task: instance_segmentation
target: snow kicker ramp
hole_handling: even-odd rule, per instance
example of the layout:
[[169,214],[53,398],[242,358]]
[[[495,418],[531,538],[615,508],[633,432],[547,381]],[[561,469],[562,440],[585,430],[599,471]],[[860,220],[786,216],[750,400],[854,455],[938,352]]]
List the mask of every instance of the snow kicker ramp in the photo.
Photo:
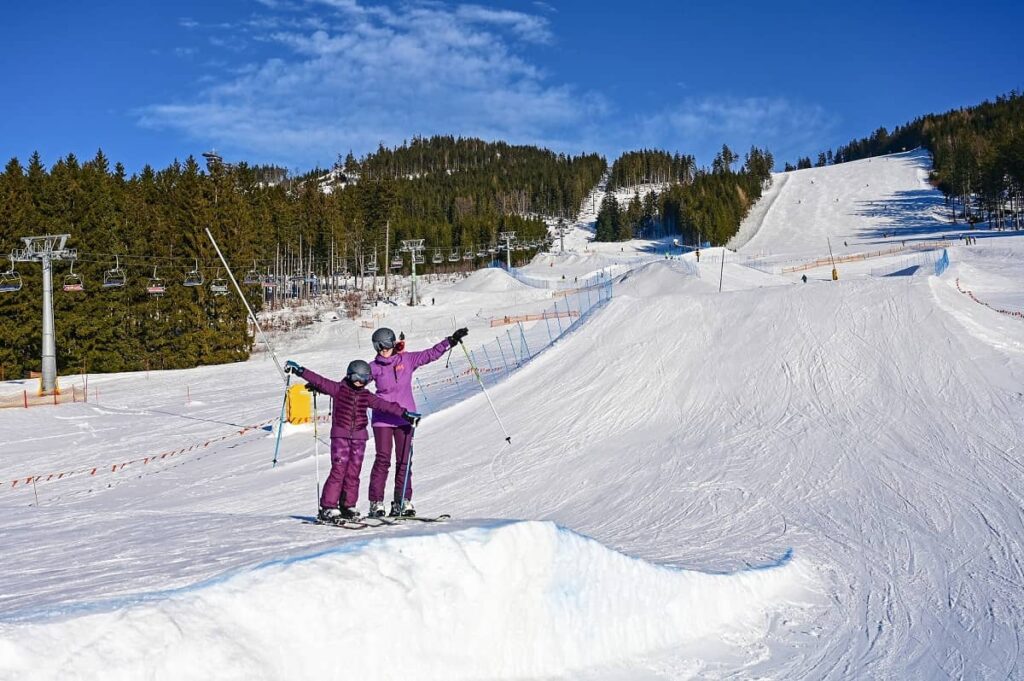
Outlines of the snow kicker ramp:
[[710,574],[658,566],[626,556],[548,522],[497,522],[482,527],[347,543],[336,548],[267,563],[183,589],[76,606],[72,612],[44,614],[42,621],[0,625],[0,677],[7,679],[241,679],[489,679],[559,675],[697,639],[750,630],[782,601],[798,598],[806,573],[789,552],[771,563],[734,574]]

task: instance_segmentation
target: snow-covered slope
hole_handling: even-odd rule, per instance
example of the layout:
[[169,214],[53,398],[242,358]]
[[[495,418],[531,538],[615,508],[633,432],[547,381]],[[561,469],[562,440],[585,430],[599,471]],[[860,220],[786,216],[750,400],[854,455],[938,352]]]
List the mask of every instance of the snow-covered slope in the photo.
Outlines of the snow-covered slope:
[[[588,680],[687,678],[1015,678],[1020,675],[1024,540],[1021,444],[1024,436],[1024,321],[996,310],[1020,305],[1024,242],[1019,234],[988,235],[978,246],[949,248],[953,265],[942,277],[846,278],[827,283],[752,270],[741,257],[762,238],[783,244],[772,253],[793,260],[819,255],[820,215],[840,224],[862,249],[893,224],[908,238],[929,238],[946,228],[927,206],[897,198],[920,190],[922,162],[916,153],[796,173],[781,186],[758,231],[739,255],[715,249],[669,261],[635,241],[617,251],[580,243],[572,254],[538,258],[526,271],[531,277],[568,280],[603,270],[616,277],[614,298],[574,331],[488,392],[512,439],[509,446],[482,394],[426,417],[415,440],[416,504],[421,513],[451,512],[451,524],[347,532],[302,523],[315,512],[316,483],[326,474],[326,457],[308,425],[286,429],[279,464],[270,466],[275,434],[259,428],[279,414],[282,385],[265,354],[245,363],[183,371],[91,377],[99,402],[0,412],[0,531],[7,541],[0,576],[0,679],[135,678],[579,678]],[[534,308],[552,295],[497,273],[481,273],[455,286],[432,285],[437,305],[382,307],[373,322],[406,331],[411,349],[429,345],[468,321],[470,348],[485,335],[489,307]],[[283,354],[331,375],[369,352],[369,329],[338,320],[280,348]],[[827,185],[851,206],[896,201],[875,222],[813,198]],[[889,166],[862,186],[837,176]]]

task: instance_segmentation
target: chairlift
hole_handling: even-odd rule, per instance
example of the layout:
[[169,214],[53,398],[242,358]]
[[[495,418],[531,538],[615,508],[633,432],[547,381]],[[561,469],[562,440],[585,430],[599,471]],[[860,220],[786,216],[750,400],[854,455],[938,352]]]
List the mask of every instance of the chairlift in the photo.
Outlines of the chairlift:
[[413,262],[416,264],[425,264],[425,259],[422,251],[413,251]]
[[391,261],[391,269],[401,269],[404,263],[402,256],[396,251],[396,252]]
[[246,275],[243,282],[246,285],[258,285],[262,283],[262,278],[260,274],[256,269],[256,263],[254,259],[254,266]]
[[436,265],[444,263],[444,258],[440,249],[435,249],[432,259],[432,264]]
[[162,279],[157,276],[157,268],[154,266],[153,276],[148,281],[146,288],[147,293],[156,297],[162,296],[166,292],[166,287]]
[[488,252],[485,248],[481,248],[476,254],[478,258],[485,258],[488,256]]
[[376,255],[374,255],[364,266],[363,270],[364,272],[364,276],[367,274],[371,275],[375,275],[378,271],[378,267]]
[[15,271],[13,253],[9,257],[11,262],[9,270],[0,274],[0,292],[14,292],[19,291],[22,287],[22,279],[20,274]]
[[474,257],[474,253],[471,247],[463,252],[462,257],[463,261],[471,261]]
[[120,288],[124,286],[126,282],[126,274],[119,266],[119,256],[115,256],[115,268],[105,271],[102,284],[102,288]]
[[212,294],[216,296],[226,296],[228,293],[228,286],[226,278],[216,277],[210,283],[209,289]]
[[74,261],[72,259],[70,273],[65,276],[62,287],[64,292],[79,292],[84,291],[84,286],[82,278],[78,275],[74,274]]
[[488,249],[488,254],[489,252],[492,256],[493,255],[498,253],[498,249],[495,245],[491,245]]
[[183,283],[184,286],[189,287],[194,287],[201,286],[204,282],[204,278],[198,268],[198,261],[196,258],[195,263],[195,267],[192,271],[188,272]]

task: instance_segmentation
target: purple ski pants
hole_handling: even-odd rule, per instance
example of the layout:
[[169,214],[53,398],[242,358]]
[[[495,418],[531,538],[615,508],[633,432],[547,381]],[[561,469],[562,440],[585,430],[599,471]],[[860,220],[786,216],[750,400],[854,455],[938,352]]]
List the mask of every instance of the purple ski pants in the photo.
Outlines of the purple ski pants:
[[393,500],[398,504],[403,500],[403,486],[405,490],[404,500],[412,500],[412,473],[409,466],[412,435],[412,427],[408,425],[392,427],[378,426],[373,427],[375,442],[375,459],[370,476],[369,495],[370,502],[383,500],[391,462],[392,448],[394,448],[396,464],[394,493]]
[[337,437],[331,437],[331,469],[323,486],[320,503],[322,508],[338,507],[340,500],[347,506],[354,507],[358,500],[360,473],[365,451],[366,440]]

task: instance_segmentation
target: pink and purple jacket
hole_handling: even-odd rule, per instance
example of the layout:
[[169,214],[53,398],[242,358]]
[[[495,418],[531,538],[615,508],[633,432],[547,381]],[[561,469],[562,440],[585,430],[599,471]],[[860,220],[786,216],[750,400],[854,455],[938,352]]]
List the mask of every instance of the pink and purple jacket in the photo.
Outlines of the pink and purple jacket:
[[[448,340],[444,339],[432,347],[425,350],[409,352],[400,352],[386,358],[378,354],[370,364],[377,394],[381,398],[397,403],[407,410],[416,412],[416,404],[413,396],[412,383],[412,374],[419,367],[439,359],[450,347]],[[408,425],[402,418],[388,413],[375,407],[372,416],[372,426],[395,427]]]

